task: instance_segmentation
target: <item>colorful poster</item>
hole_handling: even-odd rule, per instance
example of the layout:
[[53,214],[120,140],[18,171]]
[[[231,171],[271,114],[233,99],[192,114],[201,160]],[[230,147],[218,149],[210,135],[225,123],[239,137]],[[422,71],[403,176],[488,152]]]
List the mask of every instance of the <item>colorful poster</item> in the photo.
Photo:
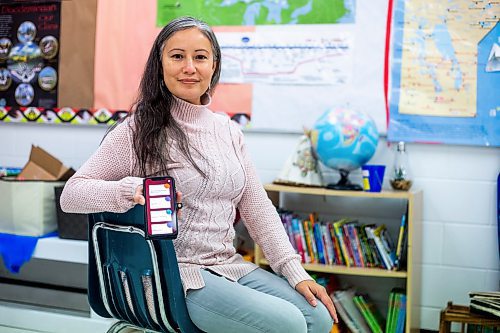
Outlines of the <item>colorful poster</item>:
[[217,87],[210,107],[215,112],[224,112],[249,128],[266,131],[301,132],[304,127],[312,127],[317,119],[328,109],[343,107],[368,113],[375,121],[380,133],[386,133],[386,114],[383,83],[387,14],[387,0],[358,1],[354,0],[312,0],[283,1],[257,0],[253,1],[219,0],[198,1],[178,0],[137,1],[133,0],[98,0],[97,5],[94,75],[94,102],[91,110],[54,107],[36,107],[34,103],[26,106],[0,105],[0,121],[25,122],[52,122],[91,123],[92,119],[102,119],[107,114],[121,116],[117,112],[130,110],[137,96],[138,87],[151,46],[160,29],[157,23],[163,24],[174,17],[187,14],[201,18],[213,26],[222,50],[222,67],[221,84]]
[[22,107],[35,106],[48,108],[57,106],[57,89],[59,54],[60,20],[60,2],[56,1],[38,2],[24,2],[16,3],[7,1],[0,5],[0,106],[18,106]]
[[286,24],[322,24],[353,23],[355,15],[355,0],[296,0],[292,1],[260,0],[251,1],[231,0],[207,0],[203,1],[173,0],[158,0],[157,26],[163,26],[174,18],[187,15],[201,18],[212,26],[244,26]]
[[392,72],[392,84],[388,138],[392,141],[408,141],[496,146],[500,145],[500,100],[498,92],[500,73],[495,64],[495,49],[498,45],[500,36],[498,23],[500,10],[500,3],[474,0],[451,0],[447,2],[419,0],[398,0],[395,7],[394,24],[394,48]]

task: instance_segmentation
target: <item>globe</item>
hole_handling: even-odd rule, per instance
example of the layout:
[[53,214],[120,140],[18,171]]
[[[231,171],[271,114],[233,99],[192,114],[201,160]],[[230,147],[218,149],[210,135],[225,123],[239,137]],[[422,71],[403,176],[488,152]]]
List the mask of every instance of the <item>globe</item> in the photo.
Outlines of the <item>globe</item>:
[[331,108],[326,111],[316,122],[311,132],[311,139],[314,152],[319,161],[327,167],[338,170],[341,176],[340,181],[336,184],[328,184],[328,188],[343,190],[362,190],[361,186],[351,183],[348,178],[349,172],[360,167],[368,162],[374,154],[377,147],[379,135],[375,124],[371,117],[365,113],[345,108]]

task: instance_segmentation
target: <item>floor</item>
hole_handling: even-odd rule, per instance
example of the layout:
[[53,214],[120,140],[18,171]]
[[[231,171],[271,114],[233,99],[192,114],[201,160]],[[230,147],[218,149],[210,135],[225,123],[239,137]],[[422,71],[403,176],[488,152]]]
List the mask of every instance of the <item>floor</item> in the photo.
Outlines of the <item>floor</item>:
[[36,333],[34,332],[38,333],[40,332],[24,330],[15,328],[8,327],[2,326],[0,326],[0,333]]
[[[11,327],[4,326],[0,326],[0,333],[50,333],[52,332],[42,331],[38,331],[22,329]],[[143,331],[136,330],[128,328],[124,328],[120,330],[113,333],[142,333],[144,332]],[[145,332],[144,333],[148,333],[149,332]],[[96,332],[91,332],[94,333]]]

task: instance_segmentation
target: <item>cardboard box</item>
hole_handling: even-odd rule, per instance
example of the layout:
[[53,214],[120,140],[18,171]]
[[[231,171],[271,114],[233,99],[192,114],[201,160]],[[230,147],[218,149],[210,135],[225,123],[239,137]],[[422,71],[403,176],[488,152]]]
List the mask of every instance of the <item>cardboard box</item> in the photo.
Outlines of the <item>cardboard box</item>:
[[29,160],[21,172],[18,176],[18,180],[30,180],[61,181],[69,179],[75,172],[74,170],[63,165],[63,163],[41,148],[33,145],[32,146]]
[[4,178],[0,179],[0,192],[2,200],[0,200],[0,233],[5,233],[32,236],[40,236],[56,230],[57,228],[56,210],[54,190],[56,186],[64,185],[64,180],[67,180],[76,171],[65,166],[57,159],[39,147],[32,146],[29,160],[21,172],[17,179],[13,178]]

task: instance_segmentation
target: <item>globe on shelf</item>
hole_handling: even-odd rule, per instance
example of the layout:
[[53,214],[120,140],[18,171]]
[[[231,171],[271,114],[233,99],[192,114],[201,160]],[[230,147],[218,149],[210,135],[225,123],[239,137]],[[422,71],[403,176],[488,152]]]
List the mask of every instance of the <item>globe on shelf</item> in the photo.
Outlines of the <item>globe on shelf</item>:
[[325,166],[339,171],[341,177],[338,183],[334,184],[328,184],[327,188],[339,190],[363,190],[360,185],[351,183],[348,178],[349,172],[358,168],[367,163],[375,153],[377,147],[379,135],[375,123],[366,113],[344,108],[331,108],[326,111],[316,122],[311,133],[311,139],[314,151],[317,157]]

